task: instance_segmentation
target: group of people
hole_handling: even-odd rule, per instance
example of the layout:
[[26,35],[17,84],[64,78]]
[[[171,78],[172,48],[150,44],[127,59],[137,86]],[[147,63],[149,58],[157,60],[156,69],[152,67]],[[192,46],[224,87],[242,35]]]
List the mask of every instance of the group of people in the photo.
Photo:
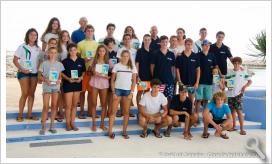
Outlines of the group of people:
[[[162,127],[167,127],[163,133],[164,137],[170,137],[172,127],[181,126],[181,122],[185,123],[183,135],[185,139],[189,140],[193,137],[190,131],[192,126],[198,126],[200,122],[199,116],[201,112],[201,106],[203,106],[202,112],[204,125],[203,138],[209,138],[208,127],[215,128],[215,135],[228,140],[228,136],[222,131],[236,131],[236,113],[238,114],[240,126],[240,134],[245,136],[246,132],[243,127],[242,98],[247,87],[252,83],[249,73],[241,65],[243,60],[239,57],[232,57],[230,49],[222,43],[226,33],[219,31],[216,35],[216,42],[213,44],[206,39],[207,29],[202,27],[199,32],[200,38],[194,42],[191,38],[186,38],[184,28],[178,28],[175,35],[169,38],[164,35],[158,38],[158,30],[156,26],[152,26],[149,34],[144,34],[142,45],[137,37],[132,26],[126,26],[121,42],[114,37],[115,24],[109,23],[106,28],[107,34],[97,42],[94,35],[95,29],[84,16],[79,20],[80,28],[74,31],[71,36],[67,30],[61,30],[60,20],[55,17],[50,20],[46,29],[41,38],[42,48],[38,47],[38,32],[33,27],[26,32],[24,42],[16,50],[13,61],[18,70],[17,77],[21,87],[21,96],[19,102],[19,110],[17,121],[20,122],[24,120],[23,115],[24,108],[27,100],[28,110],[27,119],[40,120],[32,114],[35,91],[38,83],[42,84],[43,92],[43,107],[41,121],[42,127],[38,134],[44,135],[46,131],[46,122],[50,105],[51,115],[49,132],[57,133],[54,124],[55,120],[63,122],[65,112],[66,131],[79,130],[75,123],[77,108],[80,104],[79,119],[86,119],[84,108],[86,91],[87,97],[88,114],[92,119],[91,131],[96,131],[97,108],[98,96],[101,104],[101,120],[100,127],[103,131],[107,131],[110,138],[114,139],[115,135],[113,129],[115,118],[123,116],[123,138],[128,139],[127,129],[129,117],[136,117],[130,111],[135,90],[138,113],[137,117],[140,125],[143,129],[141,137],[146,138],[151,131],[147,126],[152,123],[156,125],[152,131],[157,138],[162,138],[160,131]],[[227,69],[227,58],[231,61],[234,67],[231,69]],[[105,126],[104,121],[105,117],[109,117],[109,127]],[[120,110],[117,109],[120,104]]]

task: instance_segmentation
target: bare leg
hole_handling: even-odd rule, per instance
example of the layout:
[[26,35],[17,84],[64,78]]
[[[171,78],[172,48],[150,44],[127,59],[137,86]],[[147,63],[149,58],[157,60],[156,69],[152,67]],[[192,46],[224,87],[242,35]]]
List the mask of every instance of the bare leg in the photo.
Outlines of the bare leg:
[[54,129],[54,122],[56,115],[57,104],[58,98],[58,93],[52,93],[51,96],[52,94],[51,103],[51,116],[50,125],[50,129]]
[[102,108],[101,117],[101,122],[100,127],[103,131],[107,130],[107,129],[104,124],[104,120],[106,115],[107,98],[108,89],[101,89],[103,90],[99,90],[99,95]]
[[75,125],[75,119],[76,115],[77,107],[78,100],[80,96],[80,92],[73,92],[72,99],[72,103],[71,118],[71,123],[70,125],[73,130],[78,130],[78,129]]
[[32,112],[34,101],[35,96],[35,92],[37,85],[38,80],[34,78],[31,78],[29,82],[30,82],[30,86],[28,94],[28,113],[27,117],[29,118],[32,117]]
[[108,132],[109,130],[109,135],[113,134],[112,133],[113,126],[114,124],[115,116],[118,106],[119,102],[120,104],[121,97],[117,96],[114,96],[113,99],[112,108],[109,118],[109,128]]
[[71,124],[70,126],[71,122],[71,110],[72,102],[73,92],[69,92],[64,94],[66,104],[65,105],[65,110],[66,126],[66,130],[71,130]]
[[22,78],[24,79],[20,79],[19,81],[21,89],[21,96],[19,102],[19,109],[18,118],[22,118],[23,117],[23,113],[26,101],[27,97],[28,99],[29,91],[29,87],[30,89],[29,83],[30,79],[28,78]]
[[92,126],[91,130],[94,131],[96,131],[96,109],[97,105],[98,89],[93,87],[92,88],[92,92],[88,93],[88,97],[90,93],[91,97],[90,95],[91,99],[91,103],[90,103],[91,105],[90,106],[92,118]]

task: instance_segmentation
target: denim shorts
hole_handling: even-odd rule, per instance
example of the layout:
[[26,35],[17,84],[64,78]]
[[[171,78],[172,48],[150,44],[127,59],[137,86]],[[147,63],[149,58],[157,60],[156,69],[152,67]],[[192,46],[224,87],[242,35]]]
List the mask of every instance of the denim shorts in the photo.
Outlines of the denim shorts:
[[19,80],[25,78],[36,78],[37,80],[38,74],[39,73],[31,73],[25,74],[21,72],[17,72],[17,79]]
[[59,93],[60,91],[60,87],[52,86],[48,86],[43,84],[43,94],[44,94]]
[[130,94],[131,90],[115,89],[115,93],[116,95],[121,97],[122,96],[128,96]]

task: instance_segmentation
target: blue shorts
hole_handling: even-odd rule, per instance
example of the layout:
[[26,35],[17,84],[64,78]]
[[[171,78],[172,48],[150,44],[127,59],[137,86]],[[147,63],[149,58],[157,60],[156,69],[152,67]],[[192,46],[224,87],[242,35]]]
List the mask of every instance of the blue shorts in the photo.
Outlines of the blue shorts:
[[116,95],[121,97],[124,96],[128,96],[130,94],[131,90],[130,90],[116,89],[115,87],[115,93]]
[[38,75],[38,73],[31,73],[25,74],[21,72],[17,72],[17,79],[19,80],[25,78],[33,78],[37,79]]
[[212,98],[212,85],[208,85],[200,84],[197,90],[196,91],[196,100],[211,100]]

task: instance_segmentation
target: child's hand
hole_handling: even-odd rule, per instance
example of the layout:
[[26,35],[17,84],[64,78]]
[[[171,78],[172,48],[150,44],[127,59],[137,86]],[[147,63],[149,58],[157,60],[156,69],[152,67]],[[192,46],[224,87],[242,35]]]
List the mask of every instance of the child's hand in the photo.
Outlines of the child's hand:
[[198,83],[195,83],[194,86],[195,91],[197,88],[198,90],[198,85],[199,87]]
[[51,84],[51,82],[47,79],[45,79],[44,81],[49,87]]
[[56,85],[60,85],[61,81],[62,80],[57,80],[56,83]]
[[41,75],[38,79],[38,83],[41,84],[42,84],[42,83],[44,80],[42,76]]
[[76,82],[71,78],[69,78],[69,82],[72,83]]

